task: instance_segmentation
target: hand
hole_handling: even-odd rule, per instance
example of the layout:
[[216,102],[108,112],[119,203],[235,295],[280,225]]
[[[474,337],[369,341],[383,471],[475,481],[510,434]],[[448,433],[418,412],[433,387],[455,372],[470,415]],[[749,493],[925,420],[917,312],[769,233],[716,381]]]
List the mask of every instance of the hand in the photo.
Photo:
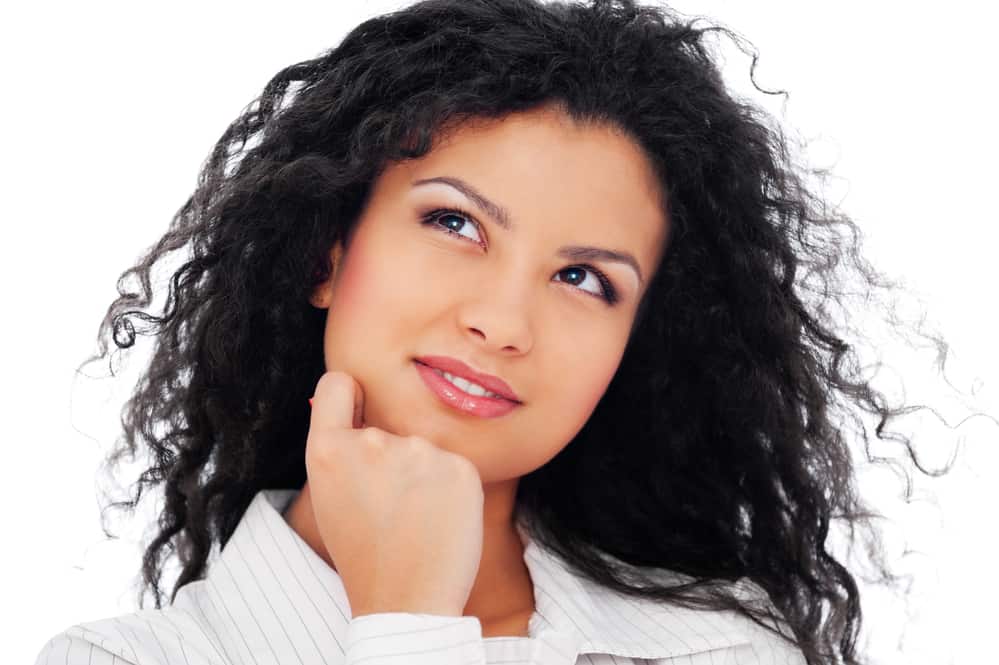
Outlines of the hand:
[[482,559],[484,490],[476,467],[465,457],[443,450],[420,436],[398,436],[374,427],[363,426],[364,393],[358,381],[344,372],[326,372],[320,379],[315,390],[305,456],[310,497],[319,534],[344,584],[354,617],[379,612],[402,612],[462,616]]

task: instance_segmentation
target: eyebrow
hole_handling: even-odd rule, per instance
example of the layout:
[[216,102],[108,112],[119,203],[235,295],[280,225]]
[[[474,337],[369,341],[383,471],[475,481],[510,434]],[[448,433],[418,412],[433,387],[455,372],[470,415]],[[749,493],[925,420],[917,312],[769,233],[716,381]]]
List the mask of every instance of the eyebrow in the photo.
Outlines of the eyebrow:
[[[495,221],[504,230],[512,230],[514,226],[508,210],[501,205],[491,200],[468,183],[460,178],[447,176],[438,176],[416,180],[411,184],[415,186],[437,183],[447,185],[457,190]],[[631,253],[590,246],[569,245],[560,247],[557,252],[558,256],[572,260],[606,261],[624,264],[632,268],[636,274],[640,285],[645,285],[639,264]]]

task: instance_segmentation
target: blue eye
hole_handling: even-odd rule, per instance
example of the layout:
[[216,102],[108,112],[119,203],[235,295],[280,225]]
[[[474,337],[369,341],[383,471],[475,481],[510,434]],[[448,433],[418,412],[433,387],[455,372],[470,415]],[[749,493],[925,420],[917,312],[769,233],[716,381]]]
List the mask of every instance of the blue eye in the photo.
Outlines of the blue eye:
[[[439,230],[450,235],[463,237],[482,246],[482,241],[460,233],[467,224],[478,233],[480,227],[471,214],[461,209],[451,209],[443,208],[431,211],[422,217],[422,224]],[[603,272],[589,265],[576,265],[564,269],[557,274],[573,273],[584,277],[570,282],[573,286],[585,282],[585,272],[591,272],[601,287],[602,292],[598,294],[584,289],[578,289],[600,299],[611,305],[615,304],[618,300],[617,292],[610,281]]]

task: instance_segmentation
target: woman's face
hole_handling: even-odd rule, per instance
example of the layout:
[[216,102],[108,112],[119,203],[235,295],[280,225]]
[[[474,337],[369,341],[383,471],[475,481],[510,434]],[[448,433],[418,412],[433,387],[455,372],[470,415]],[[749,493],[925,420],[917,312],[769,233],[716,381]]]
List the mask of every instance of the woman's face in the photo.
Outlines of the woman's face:
[[[659,261],[666,228],[652,172],[636,145],[607,129],[578,129],[556,111],[544,110],[507,116],[504,120],[462,125],[421,159],[389,166],[377,179],[345,252],[334,247],[335,273],[312,297],[313,305],[329,308],[324,341],[326,369],[349,372],[365,390],[364,422],[401,436],[418,435],[475,463],[484,483],[520,477],[545,464],[567,444],[587,421],[619,366],[639,301]],[[481,418],[449,405],[427,386],[415,358],[446,355],[506,382],[521,402],[505,415]],[[595,256],[571,256],[563,247],[594,247],[631,256],[636,266]],[[462,183],[505,212],[507,228],[495,218],[497,212],[458,191]],[[616,300],[600,281],[602,271]]]

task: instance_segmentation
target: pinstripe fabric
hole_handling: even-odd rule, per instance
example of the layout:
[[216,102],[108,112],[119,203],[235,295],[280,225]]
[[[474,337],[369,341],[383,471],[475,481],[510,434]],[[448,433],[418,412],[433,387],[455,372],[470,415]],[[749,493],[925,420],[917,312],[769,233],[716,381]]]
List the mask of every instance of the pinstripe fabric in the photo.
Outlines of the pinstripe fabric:
[[78,624],[53,637],[40,651],[35,665],[278,665],[642,665],[804,665],[802,654],[768,632],[734,613],[694,611],[625,597],[571,574],[554,556],[542,550],[521,531],[525,549],[524,558],[534,584],[536,610],[529,621],[529,637],[483,637],[478,618],[402,613],[369,614],[352,621],[348,600],[341,578],[285,523],[282,514],[298,490],[264,490],[255,497],[225,548],[209,566],[206,578],[184,585],[171,606]]

